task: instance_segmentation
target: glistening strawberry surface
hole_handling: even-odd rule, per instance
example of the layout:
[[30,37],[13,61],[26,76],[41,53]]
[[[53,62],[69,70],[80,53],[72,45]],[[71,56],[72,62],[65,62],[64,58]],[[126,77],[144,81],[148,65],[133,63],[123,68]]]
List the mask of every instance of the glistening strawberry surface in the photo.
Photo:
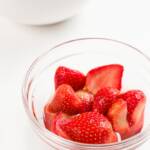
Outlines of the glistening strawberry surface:
[[112,129],[111,123],[109,122],[107,118],[97,112],[86,112],[71,118],[63,124],[61,124],[61,127],[68,137],[73,140],[79,142],[86,143],[97,144],[112,143],[117,141],[117,137],[113,130]]
[[86,91],[82,90],[78,91],[77,90],[76,94],[82,101],[82,105],[83,105],[81,110],[80,113],[90,111],[92,110],[92,106],[94,98],[93,94],[90,93]]
[[113,88],[107,87],[108,88],[103,88],[99,90],[96,94],[94,98],[93,107],[93,111],[97,111],[103,114],[107,113],[107,112],[109,108],[113,102],[117,97],[119,94],[119,90]]
[[61,122],[65,119],[71,117],[61,112],[55,113],[51,112],[51,110],[49,108],[50,103],[49,102],[45,105],[44,110],[44,123],[46,128],[50,131],[58,135],[67,139],[69,139],[69,138],[63,131],[60,127]]
[[61,112],[57,113],[55,113],[55,114],[51,121],[51,130],[49,130],[56,134],[64,138],[69,139],[69,138],[66,134],[61,128],[60,126],[61,124],[64,120],[65,119],[70,117],[65,114]]
[[127,108],[127,104],[125,100],[124,102],[124,100],[120,98],[121,99],[117,99],[116,102],[115,100],[109,109],[108,112],[107,116],[111,122],[113,127],[114,131],[118,132],[121,136],[122,139],[125,139],[126,137],[126,135],[129,129],[129,127],[127,119],[127,112],[128,114]]
[[75,92],[71,86],[66,84],[61,84],[56,90],[54,96],[50,105],[49,108],[53,112],[57,112],[61,111],[70,115],[78,114],[79,113],[83,112],[90,111],[91,108],[92,96],[91,94],[88,94],[88,92],[84,92],[82,91],[75,93]]
[[59,86],[56,90],[50,106],[50,108],[52,111],[53,112],[57,112],[61,111],[63,112],[71,115],[76,114],[80,112],[81,104],[82,103],[79,97],[77,97],[73,89],[70,85],[64,84],[63,84]]
[[108,114],[109,119],[112,121],[112,124],[115,131],[119,132],[123,140],[124,139],[128,138],[140,132],[143,126],[144,120],[144,113],[145,103],[146,101],[145,96],[143,92],[139,90],[132,90],[120,95],[118,100],[115,101],[109,109]]
[[85,81],[85,75],[82,73],[76,70],[71,69],[63,66],[61,66],[57,68],[55,75],[55,88],[57,89],[58,86],[62,84],[67,84],[71,86],[75,91],[78,90],[82,89],[84,87]]
[[[140,102],[142,108],[144,103],[145,105],[145,96],[143,92],[139,90],[131,90],[127,92],[119,96],[127,102],[128,113],[128,117],[129,125],[132,126],[134,124],[135,120],[132,115],[135,110],[135,109],[138,105]],[[139,115],[138,111],[137,114]],[[144,107],[143,110],[144,112]]]
[[94,94],[96,94],[98,90],[102,89],[100,88],[108,87],[117,88],[119,90],[121,89],[121,85],[123,70],[123,66],[118,64],[110,64],[112,65],[108,65],[95,68],[89,71],[86,78],[86,85],[85,85],[88,90]]
[[127,106],[128,112],[127,119],[130,127],[127,133],[126,134],[126,138],[130,137],[140,132],[142,129],[144,122],[144,112],[146,100],[146,98],[143,92],[139,90],[131,90],[125,93],[120,96],[121,97],[127,102]]
[[51,112],[50,107],[50,102],[49,102],[45,105],[44,110],[44,123],[46,128],[51,131],[51,123],[55,115],[55,113]]

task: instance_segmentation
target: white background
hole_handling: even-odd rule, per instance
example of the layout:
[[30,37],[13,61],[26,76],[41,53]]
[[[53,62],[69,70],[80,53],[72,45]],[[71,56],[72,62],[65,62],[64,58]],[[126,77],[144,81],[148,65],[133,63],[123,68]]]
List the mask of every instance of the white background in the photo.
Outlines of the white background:
[[[21,88],[23,79],[26,72],[28,68],[34,59],[41,54],[56,44],[68,40],[75,38],[84,37],[106,37],[120,40],[128,43],[140,49],[148,55],[150,56],[150,13],[150,9],[149,0],[91,0],[90,4],[88,4],[81,14],[67,21],[60,24],[49,26],[41,27],[25,26],[16,24],[4,18],[0,17],[0,150],[49,150],[48,146],[44,143],[35,135],[30,127],[29,123],[22,104],[21,93]],[[150,140],[138,150],[149,149],[146,147],[150,146]]]

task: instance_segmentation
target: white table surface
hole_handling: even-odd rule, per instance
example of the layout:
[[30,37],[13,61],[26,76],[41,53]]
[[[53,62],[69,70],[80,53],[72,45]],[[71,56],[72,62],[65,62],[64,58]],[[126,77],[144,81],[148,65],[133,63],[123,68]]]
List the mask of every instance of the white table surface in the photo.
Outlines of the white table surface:
[[[22,104],[21,93],[21,88],[23,79],[26,72],[28,68],[34,59],[41,54],[56,44],[61,42],[75,38],[84,37],[107,37],[124,41],[133,45],[137,47],[150,56],[150,17],[149,0],[123,0],[125,1],[117,0],[91,0],[90,4],[83,10],[81,14],[63,23],[50,26],[41,27],[25,26],[13,23],[6,19],[0,16],[0,116],[1,120],[0,125],[0,150],[49,150],[48,146],[39,139],[35,134],[30,127],[29,123]],[[141,150],[147,149],[148,145],[150,148],[150,140],[138,149]]]

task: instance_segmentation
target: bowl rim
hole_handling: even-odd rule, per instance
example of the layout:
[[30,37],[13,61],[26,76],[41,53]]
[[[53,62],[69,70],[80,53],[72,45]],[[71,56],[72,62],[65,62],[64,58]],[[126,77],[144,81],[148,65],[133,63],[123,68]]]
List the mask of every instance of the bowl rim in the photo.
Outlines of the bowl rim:
[[[66,146],[71,144],[74,145],[81,147],[100,148],[105,148],[117,146],[121,146],[127,144],[132,145],[136,143],[141,141],[141,143],[144,142],[150,138],[150,125],[144,130],[141,132],[131,137],[120,142],[118,142],[107,144],[91,144],[81,143],[65,139],[51,132],[47,129],[39,124],[34,116],[33,116],[28,108],[28,95],[26,92],[27,81],[28,81],[30,74],[34,68],[37,64],[42,59],[48,54],[51,52],[53,52],[55,49],[67,44],[74,42],[86,40],[101,40],[108,41],[120,44],[128,47],[137,52],[150,62],[150,57],[140,50],[133,46],[124,42],[117,40],[109,38],[93,37],[87,37],[83,38],[78,38],[66,41],[56,45],[51,48],[43,53],[43,54],[36,58],[30,66],[25,76],[22,87],[22,95],[23,103],[24,107],[29,119],[34,127],[40,131],[41,136],[43,136],[49,140],[52,140],[48,137],[52,137],[52,135],[54,140],[55,139],[58,141],[63,143],[60,143]],[[54,142],[55,140],[53,141]]]

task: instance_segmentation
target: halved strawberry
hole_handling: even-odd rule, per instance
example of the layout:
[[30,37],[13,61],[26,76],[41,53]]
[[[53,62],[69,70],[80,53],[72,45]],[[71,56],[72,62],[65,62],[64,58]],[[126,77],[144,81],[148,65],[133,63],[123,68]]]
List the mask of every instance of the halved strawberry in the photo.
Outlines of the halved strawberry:
[[94,97],[93,94],[92,94],[88,92],[83,90],[80,90],[76,92],[76,94],[82,101],[82,107],[80,113],[90,111],[92,110],[92,106]]
[[85,84],[85,80],[86,78],[84,74],[76,70],[71,69],[63,66],[61,66],[57,68],[55,75],[55,88],[56,90],[58,86],[62,84],[69,84],[75,91],[78,90],[82,89],[83,88]]
[[94,97],[93,107],[93,111],[97,111],[103,114],[106,114],[109,108],[112,104],[115,99],[116,99],[119,94],[120,93],[118,89],[113,89],[115,88],[106,87],[108,88],[103,88],[98,91]]
[[114,131],[119,132],[120,134],[122,139],[126,138],[126,135],[129,129],[129,127],[127,119],[127,105],[126,101],[125,101],[122,99],[117,99],[117,100],[113,102],[112,106],[109,108],[108,113],[107,115],[112,124]]
[[79,115],[77,115],[69,119],[65,123],[61,124],[61,127],[62,129],[66,134],[69,138],[75,141],[83,143],[99,144],[106,143],[112,143],[117,141],[117,137],[112,128],[111,124],[106,117],[105,117],[97,112],[87,112]]
[[138,133],[142,130],[144,123],[144,116],[145,102],[140,102],[135,109],[133,114],[132,115],[132,120],[134,123],[135,124],[131,126],[129,132],[128,133],[128,137],[130,137]]
[[86,78],[86,83],[85,87],[91,92],[94,94],[96,94],[98,90],[102,89],[100,88],[108,87],[117,88],[119,90],[121,89],[121,85],[123,70],[123,66],[118,64],[111,64],[109,65],[98,67],[89,71]]
[[127,102],[128,115],[127,116],[128,121],[130,128],[129,132],[128,133],[128,137],[133,135],[141,131],[142,128],[144,123],[144,112],[146,100],[146,98],[143,92],[139,90],[131,90],[119,96]]
[[56,113],[53,118],[51,124],[51,132],[52,132],[64,138],[69,139],[69,138],[66,134],[61,128],[60,125],[61,127],[62,121],[63,123],[65,119],[68,118],[69,118],[69,116],[61,112],[57,113]]
[[49,102],[45,105],[44,110],[44,121],[45,127],[49,130],[51,130],[51,123],[54,117],[55,117],[55,113],[52,113],[50,109],[50,102]]
[[145,103],[146,101],[145,96],[143,92],[139,90],[132,90],[118,96],[121,97],[113,103],[108,112],[108,116],[112,123],[114,130],[120,133],[123,140],[124,139],[128,138],[140,132],[143,126],[144,120],[144,113]]
[[60,127],[61,122],[65,119],[71,117],[61,112],[57,113],[50,112],[52,111],[49,109],[49,104],[51,103],[47,103],[44,108],[44,123],[46,128],[50,131],[62,137],[69,139],[67,135],[63,131]]
[[[138,120],[143,113],[144,109],[145,101],[146,100],[145,97],[144,93],[142,91],[138,90],[131,90],[125,93],[120,95],[119,97],[123,99],[127,102],[128,112],[128,121],[130,126],[134,125]],[[135,116],[135,112],[136,110],[137,117]],[[136,109],[138,106],[138,110]],[[133,115],[134,113],[134,117]]]
[[61,85],[56,89],[55,94],[49,107],[50,107],[51,111],[54,112],[58,112],[63,111],[61,112],[66,113],[70,115],[77,114],[81,111],[82,107],[81,108],[82,104],[82,101],[75,93],[73,89],[70,85],[64,84]]

